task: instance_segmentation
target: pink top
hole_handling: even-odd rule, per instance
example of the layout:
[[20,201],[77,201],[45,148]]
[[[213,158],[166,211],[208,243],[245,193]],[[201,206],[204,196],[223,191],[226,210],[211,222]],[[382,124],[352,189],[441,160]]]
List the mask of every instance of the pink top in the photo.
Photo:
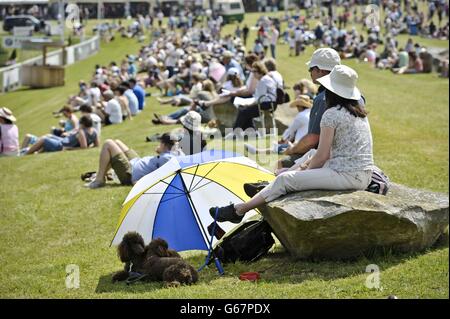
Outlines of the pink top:
[[0,145],[0,153],[13,152],[17,151],[19,148],[19,135],[18,128],[16,125],[12,124],[1,124],[0,127],[1,132]]

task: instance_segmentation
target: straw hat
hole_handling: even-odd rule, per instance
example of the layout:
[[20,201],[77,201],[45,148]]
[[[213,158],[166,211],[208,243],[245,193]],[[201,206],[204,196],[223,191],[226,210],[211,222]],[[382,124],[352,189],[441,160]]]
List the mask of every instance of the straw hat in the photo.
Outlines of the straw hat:
[[189,111],[186,115],[180,118],[180,121],[184,127],[193,131],[197,130],[200,128],[201,122],[201,118],[200,114],[194,111]]
[[313,104],[312,100],[311,99],[308,95],[300,95],[288,105],[291,107],[300,107],[311,108]]
[[0,109],[0,117],[1,117],[12,122],[16,122],[16,118],[14,116],[12,112],[9,108],[3,107],[1,108]]
[[347,66],[343,65],[338,65],[333,68],[330,74],[329,74],[316,80],[327,89],[332,92],[341,97],[348,99],[354,100],[358,100],[361,98],[361,94],[359,90],[356,86],[356,84],[358,77],[357,73],[351,68]]
[[222,54],[223,58],[233,58],[233,54],[232,52],[227,50],[228,51],[226,51]]
[[341,64],[341,59],[337,51],[331,48],[320,48],[315,51],[312,56],[310,61],[306,63],[309,69],[313,67],[317,67],[322,70],[326,70],[330,71],[337,65]]

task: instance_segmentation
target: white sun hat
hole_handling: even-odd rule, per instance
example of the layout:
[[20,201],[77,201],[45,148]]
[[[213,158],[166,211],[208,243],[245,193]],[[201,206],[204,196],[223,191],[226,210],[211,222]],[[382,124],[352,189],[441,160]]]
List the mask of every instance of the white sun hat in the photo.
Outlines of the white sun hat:
[[312,56],[310,61],[306,63],[309,69],[313,67],[317,67],[322,70],[331,71],[336,65],[340,65],[341,61],[340,57],[337,51],[331,48],[320,48],[315,51]]
[[327,89],[341,97],[348,99],[355,100],[360,100],[361,94],[359,90],[356,86],[356,84],[358,77],[357,73],[351,68],[347,66],[343,65],[338,65],[333,68],[330,74],[317,79],[317,83],[318,82]]

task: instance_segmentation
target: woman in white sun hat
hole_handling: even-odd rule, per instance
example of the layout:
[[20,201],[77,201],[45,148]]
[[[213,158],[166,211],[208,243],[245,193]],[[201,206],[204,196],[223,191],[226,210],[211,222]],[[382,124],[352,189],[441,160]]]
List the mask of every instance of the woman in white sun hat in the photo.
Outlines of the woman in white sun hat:
[[[317,80],[326,90],[326,97],[327,109],[324,113],[321,120],[321,131],[318,149],[307,165],[303,165],[296,169],[284,172],[259,192],[254,190],[256,194],[248,202],[219,208],[218,221],[227,221],[239,223],[246,212],[290,192],[314,189],[331,190],[365,190],[370,183],[374,167],[372,149],[372,137],[366,111],[358,102],[362,95],[356,85],[358,76],[354,70],[344,65],[336,65],[330,74],[322,77]],[[217,208],[210,208],[210,214],[214,217]]]

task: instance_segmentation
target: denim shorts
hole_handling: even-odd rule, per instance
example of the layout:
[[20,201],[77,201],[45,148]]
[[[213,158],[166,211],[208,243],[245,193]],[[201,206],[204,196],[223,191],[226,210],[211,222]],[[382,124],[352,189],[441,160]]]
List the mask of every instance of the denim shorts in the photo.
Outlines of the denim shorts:
[[29,144],[31,145],[35,144],[38,140],[39,139],[38,136],[34,135],[30,135]]
[[45,137],[44,140],[43,148],[45,152],[50,152],[61,151],[63,148],[63,143],[62,145],[63,138],[55,136],[51,136],[53,137]]

